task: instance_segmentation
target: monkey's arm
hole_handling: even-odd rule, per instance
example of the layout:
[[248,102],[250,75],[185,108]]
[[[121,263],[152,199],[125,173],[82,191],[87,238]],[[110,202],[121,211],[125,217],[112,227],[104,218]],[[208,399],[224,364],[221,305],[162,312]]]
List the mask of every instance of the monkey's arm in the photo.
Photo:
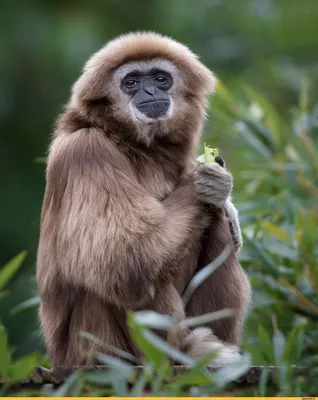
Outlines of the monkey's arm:
[[236,252],[239,251],[243,243],[237,210],[231,200],[230,194],[231,195],[233,183],[232,182],[232,175],[225,169],[223,160],[222,159],[223,164],[219,165],[218,163],[204,164],[199,165],[195,171],[195,187],[197,194],[202,201],[215,206],[221,209],[224,209],[226,215],[229,219],[230,228],[235,250]]
[[59,134],[52,143],[48,161],[46,190],[41,219],[41,231],[38,258],[38,278],[40,291],[44,291],[49,287],[52,275],[79,287],[83,287],[109,302],[126,307],[134,308],[148,300],[153,295],[154,285],[159,275],[169,273],[163,270],[186,246],[191,236],[191,227],[200,221],[201,209],[190,184],[183,185],[176,190],[162,203],[148,194],[135,178],[128,161],[101,132],[94,130],[83,130],[69,134]]
[[232,198],[228,198],[225,202],[224,208],[226,216],[230,219],[229,220],[230,228],[233,241],[235,250],[237,253],[242,248],[243,244],[243,240],[239,221],[238,212],[231,199]]

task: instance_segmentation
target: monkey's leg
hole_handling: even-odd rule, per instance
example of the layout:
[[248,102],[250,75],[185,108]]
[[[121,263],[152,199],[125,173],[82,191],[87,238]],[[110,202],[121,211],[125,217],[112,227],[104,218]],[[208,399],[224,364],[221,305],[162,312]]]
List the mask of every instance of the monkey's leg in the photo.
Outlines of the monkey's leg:
[[[62,286],[54,288],[49,296],[42,296],[40,311],[40,316],[41,324],[49,357],[52,363],[53,367],[72,367],[78,365],[89,365],[100,364],[100,362],[94,358],[93,353],[98,352],[112,354],[111,347],[116,347],[133,354],[134,350],[127,330],[125,326],[126,320],[125,311],[118,308],[107,303],[90,292],[69,286]],[[81,336],[81,332],[87,332],[93,335],[99,342],[95,342]]]
[[[136,353],[135,349],[126,326],[126,311],[114,305],[108,303],[91,293],[83,291],[77,302],[73,310],[69,328],[69,335],[70,341],[65,361],[65,365],[96,365],[102,362],[94,357],[94,353],[99,352],[103,354],[108,354],[117,357],[116,353],[111,350],[114,348],[121,349],[133,355]],[[80,332],[87,332],[93,335],[97,340],[96,342],[80,336]]]
[[[153,300],[149,301],[148,303],[143,305],[142,309],[137,309],[133,311],[149,310],[154,311],[160,314],[168,315],[172,316],[176,318],[176,326],[178,321],[182,321],[185,317],[184,309],[182,300],[180,295],[175,287],[170,283],[163,283],[157,285],[155,294]],[[171,339],[171,344],[179,348],[183,339],[189,332],[188,328],[178,329],[177,325],[171,334],[168,339]],[[161,337],[166,340],[167,338],[167,331],[163,330],[155,330],[155,333]]]
[[[223,344],[213,333],[209,327],[198,327],[192,330],[182,325],[182,322],[185,317],[183,303],[180,295],[177,290],[171,283],[166,286],[162,287],[160,292],[156,298],[158,301],[152,305],[152,309],[160,313],[167,314],[171,314],[177,316],[180,325],[176,325],[168,337],[171,344],[194,359],[198,359],[207,355],[207,353],[217,351],[218,354],[216,358],[214,357],[211,365],[215,367],[220,367],[239,359],[240,355],[237,348],[234,346]],[[156,332],[165,339],[167,338],[166,332],[162,331]]]
[[49,299],[43,299],[42,297],[39,314],[41,322],[41,326],[44,336],[44,338],[48,355],[52,363],[53,367],[59,366],[63,366],[65,361],[65,355],[69,346],[68,329],[70,310],[71,310],[68,304],[60,302],[61,298],[55,302],[53,298]]
[[[199,286],[191,298],[187,306],[186,311],[186,316],[196,316],[227,308],[233,309],[233,316],[225,319],[221,319],[208,325],[219,339],[230,344],[238,344],[240,340],[242,332],[245,314],[250,300],[251,292],[250,284],[246,274],[240,265],[233,250],[227,260],[208,278]],[[207,229],[202,240],[202,247],[199,261],[198,270],[204,267],[216,258],[228,243],[233,245],[228,220],[224,215],[216,214],[212,218],[210,227]]]

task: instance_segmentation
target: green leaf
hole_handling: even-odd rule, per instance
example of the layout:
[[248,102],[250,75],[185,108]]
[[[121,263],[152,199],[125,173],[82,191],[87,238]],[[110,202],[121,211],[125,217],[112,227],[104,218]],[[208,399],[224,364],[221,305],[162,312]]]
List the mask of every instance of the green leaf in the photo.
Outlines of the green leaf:
[[296,337],[296,341],[295,354],[294,353],[295,360],[300,360],[302,353],[304,349],[305,328],[306,327],[302,323],[299,327]]
[[288,336],[287,339],[282,358],[285,361],[296,361],[295,354],[296,356],[296,352],[297,342],[296,344],[297,334],[300,327],[296,325]]
[[[248,117],[246,117],[242,119],[243,121],[250,130],[256,136],[270,149],[274,155],[276,151],[274,139],[270,131],[261,123]],[[254,108],[253,106],[252,104],[252,108]]]
[[262,142],[252,130],[248,127],[246,123],[242,121],[239,121],[235,123],[235,128],[248,143],[248,144],[256,150],[262,157],[267,158],[268,158],[272,156],[272,152],[270,148]]
[[289,242],[290,240],[290,235],[284,230],[278,226],[269,221],[265,220],[264,220],[262,221],[261,222],[261,226],[264,230],[269,232],[271,235],[275,236],[283,242]]
[[264,359],[262,351],[260,351],[259,347],[254,344],[250,343],[244,343],[244,350],[250,354],[254,365],[263,365],[267,363],[268,362]]
[[95,357],[103,364],[107,365],[108,366],[112,369],[117,371],[123,377],[130,378],[133,374],[133,369],[131,365],[119,359],[106,355],[99,353],[95,353]]
[[47,158],[45,157],[36,157],[34,161],[37,163],[42,163],[46,164],[47,162]]
[[151,364],[146,364],[143,369],[141,373],[139,374],[138,378],[131,391],[130,394],[131,397],[142,397],[144,394],[144,390],[145,392],[146,385],[151,379],[151,377],[153,373],[153,369]]
[[9,369],[11,361],[11,351],[9,346],[7,334],[4,327],[0,323],[0,375],[5,376],[6,376],[7,373]]
[[72,388],[75,384],[79,378],[81,374],[81,372],[82,371],[78,370],[74,372],[73,372],[66,380],[54,393],[54,397],[63,397],[70,396],[70,392]]
[[40,305],[41,300],[40,296],[35,296],[25,301],[20,303],[11,309],[11,313],[14,314],[15,314],[23,310]]
[[260,324],[258,327],[258,338],[260,346],[261,351],[266,361],[270,363],[274,361],[274,357],[272,344],[270,338],[270,337],[263,327]]
[[219,150],[216,148],[212,148],[204,143],[204,153],[196,159],[201,163],[214,163],[217,156],[219,156]]
[[10,366],[9,375],[9,379],[14,382],[22,381],[23,380],[29,377],[32,371],[34,371],[37,366],[38,366],[40,362],[40,358],[39,354],[35,353],[31,353],[23,357],[18,360],[12,365]]
[[73,386],[71,392],[71,397],[80,397],[85,386],[86,381],[86,377],[82,371],[81,372],[78,377]]
[[[119,359],[106,355],[99,353],[95,353],[95,357],[103,364],[107,365],[110,369],[106,374],[105,372],[104,383],[111,383],[115,390],[117,396],[123,397],[128,395],[127,384],[132,380],[135,373],[133,366]],[[90,375],[90,380],[96,382],[96,376]],[[98,376],[103,379],[102,375]]]
[[264,240],[263,245],[264,248],[271,253],[284,258],[294,261],[299,261],[299,256],[297,251],[285,243],[278,241],[275,242],[273,241],[268,242]]
[[145,338],[147,342],[152,344],[155,348],[161,352],[161,354],[165,354],[166,355],[172,359],[182,364],[190,366],[196,365],[195,364],[194,360],[185,354],[175,348],[155,334],[145,329],[141,331],[141,335]]
[[132,312],[128,312],[128,326],[130,330],[130,333],[135,343],[140,350],[146,358],[148,360],[155,366],[159,369],[160,365],[166,361],[166,357],[164,353],[159,349],[155,345],[145,338],[144,333],[147,329],[145,327],[137,323],[135,316]]
[[206,366],[211,363],[213,359],[213,355],[217,356],[217,352],[211,352],[202,357],[187,371],[182,373],[176,380],[173,386],[178,387],[182,387],[186,385],[188,386],[205,385],[213,382],[213,375],[207,370]]
[[232,251],[231,246],[226,246],[223,250],[218,257],[205,267],[198,272],[192,279],[186,289],[182,297],[185,307],[188,302],[195,291],[217,268],[221,266],[228,257]]
[[168,360],[166,360],[156,371],[156,375],[152,381],[151,383],[152,393],[153,396],[158,396],[162,394],[162,388],[165,382],[170,380],[172,376],[172,369],[170,364]]
[[265,397],[266,395],[266,387],[268,379],[269,372],[269,368],[265,366],[262,371],[260,380],[259,385],[259,394],[261,397]]
[[102,341],[92,334],[87,332],[80,332],[80,336],[87,339],[96,344],[107,351],[111,352],[111,353],[116,355],[133,363],[137,363],[137,358],[131,354],[123,350],[107,344]]
[[166,330],[170,328],[172,326],[177,323],[176,319],[170,316],[157,313],[157,312],[145,310],[145,311],[134,312],[134,319],[136,323],[147,327],[162,330]]
[[285,337],[282,333],[281,331],[277,330],[274,335],[273,338],[273,345],[274,349],[275,361],[276,365],[280,364],[282,357],[284,353],[285,345],[286,342]]
[[262,109],[264,113],[264,127],[270,131],[270,134],[277,147],[281,145],[282,141],[282,132],[284,132],[281,114],[280,115],[278,111],[273,104],[272,104],[263,96],[255,90],[249,86],[243,85],[243,89],[247,94],[250,99],[258,103]]
[[23,262],[28,252],[24,251],[23,251],[16,256],[8,262],[5,266],[1,267],[0,274],[0,291],[14,275],[18,269],[19,269]]
[[214,312],[205,314],[195,317],[191,317],[184,320],[180,323],[183,326],[191,327],[199,325],[202,325],[216,321],[220,319],[231,317],[233,314],[233,310],[229,309],[225,309]]
[[245,243],[245,245],[250,251],[253,257],[257,260],[258,260],[262,261],[262,265],[264,269],[264,272],[267,272],[275,278],[279,279],[279,276],[278,269],[276,264],[272,259],[256,241],[254,240],[249,239],[246,235],[243,235]]

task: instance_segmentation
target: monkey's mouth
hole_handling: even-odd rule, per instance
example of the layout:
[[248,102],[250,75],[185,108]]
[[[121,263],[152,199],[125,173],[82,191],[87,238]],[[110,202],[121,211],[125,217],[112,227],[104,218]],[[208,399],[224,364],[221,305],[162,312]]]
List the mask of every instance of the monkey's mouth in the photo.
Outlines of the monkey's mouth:
[[170,101],[166,99],[151,99],[144,101],[138,104],[138,107],[146,104],[153,103],[165,103],[170,104]]
[[166,99],[158,99],[154,100],[150,99],[152,100],[147,100],[142,102],[137,105],[137,109],[141,112],[147,117],[152,119],[156,119],[162,117],[166,114],[168,110],[170,105],[170,101]]

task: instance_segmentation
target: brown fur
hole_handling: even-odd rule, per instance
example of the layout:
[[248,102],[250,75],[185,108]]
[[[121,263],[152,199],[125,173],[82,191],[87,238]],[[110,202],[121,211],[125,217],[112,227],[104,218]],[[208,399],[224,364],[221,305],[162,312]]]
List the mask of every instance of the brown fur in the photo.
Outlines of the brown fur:
[[[46,177],[47,182],[41,218],[41,228],[37,267],[38,288],[42,299],[40,317],[48,352],[54,366],[61,365],[66,366],[94,362],[86,356],[87,351],[96,350],[96,346],[78,336],[81,331],[89,331],[107,344],[138,354],[129,336],[125,321],[125,310],[151,309],[163,313],[177,313],[181,319],[185,316],[180,296],[195,273],[216,257],[231,239],[228,221],[223,212],[204,204],[195,192],[193,171],[195,150],[201,130],[206,106],[206,94],[213,90],[214,80],[212,75],[185,46],[155,34],[131,34],[111,42],[88,62],[81,77],[74,86],[71,101],[58,122],[50,149]],[[114,72],[129,60],[168,59],[177,69],[181,78],[174,98],[176,105],[173,117],[168,120],[140,127],[119,108],[113,81]],[[242,329],[244,314],[250,295],[249,283],[237,260],[233,250],[231,257],[195,293],[186,310],[186,315],[196,315],[228,307],[236,309],[235,317],[219,321],[212,326],[219,339],[235,344],[239,341]]]

